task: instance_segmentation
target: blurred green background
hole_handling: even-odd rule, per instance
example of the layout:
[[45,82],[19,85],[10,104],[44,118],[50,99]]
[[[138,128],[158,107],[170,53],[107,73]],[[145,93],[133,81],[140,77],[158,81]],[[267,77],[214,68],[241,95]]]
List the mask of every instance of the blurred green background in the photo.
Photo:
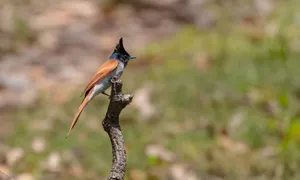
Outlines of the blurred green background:
[[127,1],[111,0],[56,0],[50,1],[38,0],[5,0],[0,2],[0,124],[0,179],[7,175],[19,180],[46,179],[104,179],[108,176],[112,159],[110,142],[101,125],[109,102],[106,96],[100,96],[87,106],[68,139],[65,139],[70,123],[81,101],[80,95],[87,82],[101,64],[110,56],[117,41],[122,35],[126,51],[138,58],[130,62],[123,76],[123,92],[135,95],[133,102],[123,110],[120,119],[128,156],[126,180],[154,180],[158,179],[181,180],[253,180],[295,180],[300,178],[300,116],[300,60],[300,0],[230,0],[226,1],[214,0],[133,0]]

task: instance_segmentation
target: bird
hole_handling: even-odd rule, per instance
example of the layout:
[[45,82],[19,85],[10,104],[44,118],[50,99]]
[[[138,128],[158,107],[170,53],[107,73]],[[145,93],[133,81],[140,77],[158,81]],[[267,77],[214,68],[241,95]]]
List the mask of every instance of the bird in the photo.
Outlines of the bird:
[[80,96],[84,95],[84,98],[79,106],[74,118],[69,129],[68,133],[66,137],[67,138],[72,130],[76,124],[83,110],[94,97],[101,93],[109,97],[111,96],[104,92],[111,86],[111,81],[110,83],[111,78],[115,76],[119,76],[120,77],[122,75],[125,68],[130,60],[136,58],[135,56],[131,56],[125,49],[123,45],[123,38],[121,37],[116,45],[114,50],[113,52],[107,61],[102,64],[94,75],[87,84],[84,90]]

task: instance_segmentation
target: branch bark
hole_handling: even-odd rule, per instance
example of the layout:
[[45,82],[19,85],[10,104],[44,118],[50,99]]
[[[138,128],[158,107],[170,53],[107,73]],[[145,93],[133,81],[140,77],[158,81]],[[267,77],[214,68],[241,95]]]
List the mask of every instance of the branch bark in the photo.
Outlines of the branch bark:
[[111,79],[112,86],[111,91],[110,97],[110,101],[106,115],[102,123],[104,129],[108,134],[111,142],[113,158],[112,163],[112,167],[109,175],[108,180],[124,180],[125,173],[126,167],[126,161],[127,157],[124,145],[124,140],[119,122],[119,116],[121,112],[133,99],[133,95],[128,94],[124,95],[122,92],[122,82],[120,78],[116,76]]

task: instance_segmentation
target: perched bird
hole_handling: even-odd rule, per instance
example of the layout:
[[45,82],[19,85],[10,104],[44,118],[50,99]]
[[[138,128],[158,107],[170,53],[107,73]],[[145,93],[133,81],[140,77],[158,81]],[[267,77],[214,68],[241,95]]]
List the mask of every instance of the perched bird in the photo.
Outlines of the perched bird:
[[85,88],[81,96],[84,94],[85,97],[79,107],[70,127],[69,131],[66,137],[67,138],[72,130],[76,124],[81,113],[88,103],[97,95],[101,93],[105,95],[110,96],[104,92],[112,85],[110,81],[113,76],[117,75],[121,76],[123,72],[129,61],[129,60],[137,58],[134,56],[130,56],[126,51],[123,45],[123,40],[124,39],[120,38],[119,42],[116,46],[112,54],[109,59],[109,60],[102,64],[96,73],[91,79]]

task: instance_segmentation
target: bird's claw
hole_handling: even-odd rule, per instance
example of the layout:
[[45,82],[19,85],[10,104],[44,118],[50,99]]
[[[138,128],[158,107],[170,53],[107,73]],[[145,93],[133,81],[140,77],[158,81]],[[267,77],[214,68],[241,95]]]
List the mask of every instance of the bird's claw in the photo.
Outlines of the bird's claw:
[[111,96],[104,92],[101,93],[107,96],[108,96],[109,100],[111,97]]

